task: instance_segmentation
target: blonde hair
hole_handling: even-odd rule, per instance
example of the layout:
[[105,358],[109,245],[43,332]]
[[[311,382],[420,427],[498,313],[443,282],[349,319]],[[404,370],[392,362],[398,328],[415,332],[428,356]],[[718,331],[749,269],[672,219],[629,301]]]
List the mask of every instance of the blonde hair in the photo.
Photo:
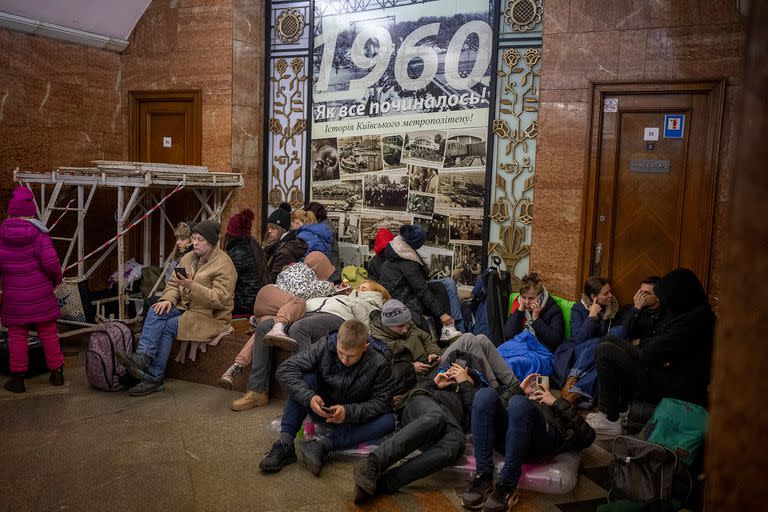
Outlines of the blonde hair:
[[543,283],[540,274],[536,272],[530,272],[522,278],[520,290],[521,294],[525,292],[530,290],[539,291],[543,288]]
[[362,282],[361,284],[368,284],[372,290],[381,293],[383,302],[389,301],[391,297],[389,291],[383,286],[374,280],[369,279]]
[[363,323],[357,320],[346,320],[339,328],[337,340],[339,344],[343,349],[354,350],[365,346],[368,341],[369,331],[367,326]]
[[313,212],[299,209],[296,209],[291,212],[291,221],[297,220],[305,224],[313,224],[317,223],[316,217]]

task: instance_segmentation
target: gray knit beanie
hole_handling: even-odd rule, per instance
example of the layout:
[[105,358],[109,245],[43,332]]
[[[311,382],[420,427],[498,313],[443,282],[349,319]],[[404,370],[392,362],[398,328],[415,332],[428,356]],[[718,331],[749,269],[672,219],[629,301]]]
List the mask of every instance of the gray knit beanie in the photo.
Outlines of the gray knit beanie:
[[212,220],[205,220],[197,223],[191,231],[200,235],[208,241],[210,245],[214,247],[218,245],[220,231],[221,229],[220,223]]
[[382,325],[387,327],[405,324],[412,320],[412,316],[410,311],[401,301],[394,299],[392,299],[383,304],[381,311],[381,319]]

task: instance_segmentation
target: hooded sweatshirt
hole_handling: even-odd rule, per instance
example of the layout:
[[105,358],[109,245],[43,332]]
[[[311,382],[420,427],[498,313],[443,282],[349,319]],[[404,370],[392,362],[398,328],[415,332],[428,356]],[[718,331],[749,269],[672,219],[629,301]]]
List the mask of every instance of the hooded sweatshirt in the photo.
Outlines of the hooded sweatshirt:
[[0,226],[0,279],[2,279],[3,299],[0,308],[0,318],[4,326],[18,326],[55,321],[60,317],[60,309],[53,288],[62,282],[62,271],[57,255],[47,231],[39,221],[21,218],[7,218]]
[[386,343],[389,349],[392,353],[396,361],[418,362],[427,363],[429,354],[442,354],[442,350],[437,345],[430,334],[422,330],[412,323],[408,331],[402,335],[395,333],[381,323],[381,314],[380,310],[375,310],[370,313],[370,329],[372,337]]

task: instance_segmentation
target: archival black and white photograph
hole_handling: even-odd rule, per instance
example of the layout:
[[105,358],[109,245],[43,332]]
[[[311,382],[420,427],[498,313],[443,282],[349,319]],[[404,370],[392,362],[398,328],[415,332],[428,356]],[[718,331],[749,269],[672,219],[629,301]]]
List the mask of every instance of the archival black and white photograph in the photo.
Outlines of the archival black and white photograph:
[[379,229],[388,229],[395,235],[397,235],[401,226],[405,224],[410,224],[410,221],[404,217],[397,217],[388,215],[380,216],[369,216],[365,214],[361,217],[360,226],[362,239],[360,243],[367,244],[371,253],[373,252],[375,237]]
[[483,224],[483,220],[479,218],[474,218],[467,215],[450,215],[450,236],[451,240],[462,241],[472,240],[473,241],[482,241]]
[[364,182],[365,191],[364,202],[364,207],[381,210],[405,211],[407,205],[408,185],[408,178],[404,171],[400,172],[381,174],[371,174],[365,175]]
[[418,131],[405,134],[403,148],[403,153],[402,160],[409,164],[411,162],[416,163],[423,162],[441,165],[443,162],[446,140],[446,131]]
[[[315,0],[315,12],[325,14],[314,18],[318,29],[312,64],[314,115],[315,122],[338,121],[351,106],[357,115],[384,117],[410,113],[423,113],[488,108],[492,41],[491,16],[487,0],[437,0],[428,4],[410,3],[387,9],[388,16],[362,8],[359,12],[340,11],[336,0]],[[414,30],[432,23],[439,26],[439,32],[428,37],[418,37]],[[406,76],[396,75],[395,67],[407,63]],[[419,59],[408,54],[419,49]],[[456,101],[447,102],[450,95],[456,95]],[[421,54],[429,56],[429,66]],[[470,93],[478,99],[470,103]],[[404,107],[390,108],[393,103]],[[464,94],[464,101],[457,101]]]
[[336,215],[330,215],[328,216],[328,220],[330,223],[333,230],[333,232],[334,236],[338,238],[339,231],[340,219],[339,214],[334,214]]
[[320,202],[325,205],[328,211],[345,212],[354,210],[359,211],[362,207],[362,199],[363,195],[362,186],[362,180],[352,180],[325,182],[313,183],[311,189],[311,200]]
[[399,135],[392,135],[388,136],[383,136],[381,140],[382,153],[385,169],[396,169],[405,167],[405,164],[401,163],[403,140],[403,136]]
[[408,201],[407,212],[422,216],[431,216],[434,212],[435,201],[436,197],[432,196],[410,193],[408,197]]
[[433,194],[437,193],[439,177],[438,176],[438,169],[415,165],[408,165],[409,186],[411,191]]
[[487,148],[487,128],[475,128],[451,132],[445,144],[445,155],[443,164],[444,168],[458,168],[483,167],[486,165]]
[[473,286],[482,269],[482,245],[455,244],[454,253],[454,269],[453,276],[459,285]]
[[485,182],[485,171],[471,171],[448,173],[442,172],[439,177],[438,193],[439,195],[439,208],[443,209],[460,208],[483,208],[485,192],[484,186]]
[[453,265],[453,255],[449,253],[434,252],[429,255],[429,261],[428,265],[429,269],[429,279],[439,279],[451,277]]
[[347,265],[362,266],[368,258],[364,256],[363,252],[365,248],[356,243],[352,243],[340,241],[338,245],[339,247],[339,258],[342,268]]
[[338,153],[342,178],[345,175],[379,171],[383,169],[383,162],[381,148],[381,137],[377,135],[366,135],[341,138],[338,139]]
[[343,241],[357,244],[359,243],[360,221],[360,215],[355,213],[345,213],[339,223],[339,227],[338,231],[339,241]]
[[335,138],[330,138],[326,139],[319,139],[311,141],[312,175],[313,181],[327,181],[339,179],[339,164],[337,147]]
[[415,218],[413,223],[421,225],[426,233],[426,238],[425,245],[440,247],[449,247],[449,221],[448,215],[434,214],[431,219],[425,218]]

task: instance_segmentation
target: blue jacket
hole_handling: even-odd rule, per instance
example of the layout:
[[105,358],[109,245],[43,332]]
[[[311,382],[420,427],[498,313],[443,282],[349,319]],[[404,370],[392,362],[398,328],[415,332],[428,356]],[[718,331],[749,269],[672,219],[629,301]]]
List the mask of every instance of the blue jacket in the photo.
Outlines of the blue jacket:
[[330,227],[324,223],[319,224],[306,224],[300,227],[296,232],[297,237],[307,243],[308,247],[305,255],[315,251],[320,251],[331,260],[332,245],[333,243],[333,235]]

